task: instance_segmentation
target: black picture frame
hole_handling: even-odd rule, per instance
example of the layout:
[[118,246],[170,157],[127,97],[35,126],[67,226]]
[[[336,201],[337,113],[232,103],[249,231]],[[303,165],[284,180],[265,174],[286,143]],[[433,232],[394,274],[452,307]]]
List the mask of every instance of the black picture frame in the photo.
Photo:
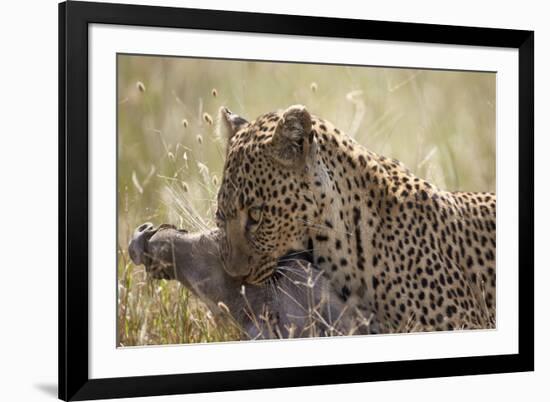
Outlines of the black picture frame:
[[[78,400],[159,395],[374,381],[528,371],[534,370],[534,32],[517,30],[313,17],[132,5],[110,4],[71,1],[59,4],[59,399]],[[89,258],[88,225],[88,26],[93,23],[153,27],[188,28],[206,30],[312,36],[513,48],[519,50],[519,234],[519,330],[518,354],[404,361],[203,373],[96,379],[89,379],[88,322],[88,264]]]

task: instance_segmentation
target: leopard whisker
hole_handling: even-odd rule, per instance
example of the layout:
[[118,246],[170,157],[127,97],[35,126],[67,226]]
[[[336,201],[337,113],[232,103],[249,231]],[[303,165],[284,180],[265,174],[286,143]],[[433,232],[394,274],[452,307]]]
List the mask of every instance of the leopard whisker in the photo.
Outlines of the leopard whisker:
[[327,225],[315,223],[313,222],[301,219],[298,219],[298,221],[306,225],[308,228],[320,231],[330,231],[335,233],[339,233],[345,235],[354,235],[350,232],[345,231],[341,230],[338,230],[334,228]]

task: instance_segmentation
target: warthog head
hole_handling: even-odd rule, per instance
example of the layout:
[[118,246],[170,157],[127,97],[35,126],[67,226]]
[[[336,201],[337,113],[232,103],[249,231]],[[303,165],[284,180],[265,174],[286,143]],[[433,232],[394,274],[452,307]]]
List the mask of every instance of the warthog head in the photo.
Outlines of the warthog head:
[[199,233],[190,233],[165,224],[155,228],[151,223],[144,223],[137,228],[129,245],[129,253],[133,262],[138,265],[144,265],[148,274],[157,279],[178,280],[201,300],[215,314],[230,314],[250,339],[320,336],[365,332],[365,325],[352,325],[351,315],[346,310],[345,306],[318,269],[301,255],[289,256],[280,260],[278,269],[270,280],[259,286],[245,284],[242,278],[233,277],[225,271],[219,252],[219,242],[220,234],[218,229]]

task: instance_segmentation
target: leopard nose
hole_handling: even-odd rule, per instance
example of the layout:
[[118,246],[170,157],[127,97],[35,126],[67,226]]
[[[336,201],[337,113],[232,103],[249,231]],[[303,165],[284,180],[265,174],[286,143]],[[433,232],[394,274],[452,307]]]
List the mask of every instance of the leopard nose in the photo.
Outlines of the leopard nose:
[[147,242],[152,235],[155,231],[154,226],[152,223],[147,222],[137,227],[129,244],[128,249],[129,254],[131,259],[136,265],[145,264],[145,256],[147,249]]

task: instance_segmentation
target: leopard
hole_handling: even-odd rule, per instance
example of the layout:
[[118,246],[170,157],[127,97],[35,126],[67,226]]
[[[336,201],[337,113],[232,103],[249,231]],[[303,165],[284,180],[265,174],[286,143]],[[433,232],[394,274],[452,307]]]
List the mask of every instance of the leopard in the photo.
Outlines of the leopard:
[[485,192],[447,191],[417,176],[402,163],[368,149],[326,120],[313,114],[303,105],[292,105],[284,109],[267,113],[249,122],[224,106],[219,109],[219,133],[226,145],[222,179],[218,193],[215,220],[221,234],[220,251],[224,269],[230,275],[249,285],[262,286],[277,277],[281,260],[307,255],[350,310],[375,318],[381,333],[412,331],[436,331],[496,328],[496,193]]

